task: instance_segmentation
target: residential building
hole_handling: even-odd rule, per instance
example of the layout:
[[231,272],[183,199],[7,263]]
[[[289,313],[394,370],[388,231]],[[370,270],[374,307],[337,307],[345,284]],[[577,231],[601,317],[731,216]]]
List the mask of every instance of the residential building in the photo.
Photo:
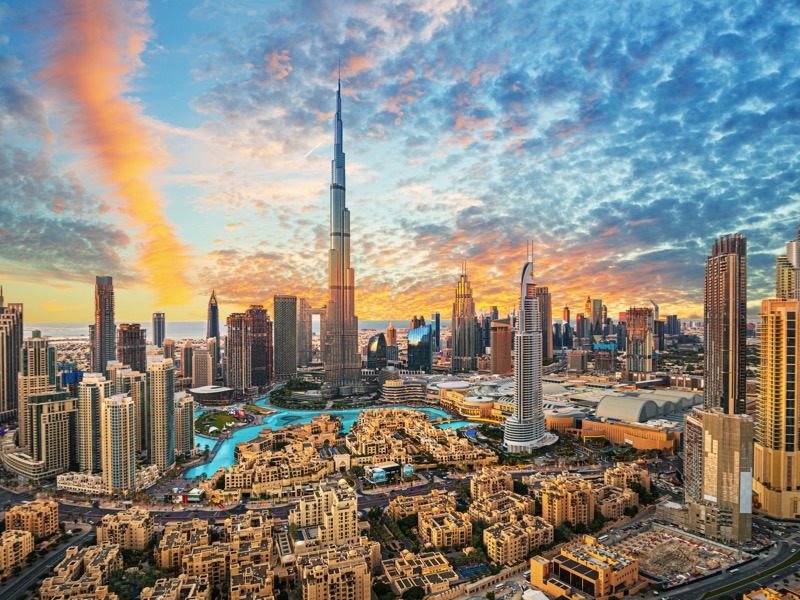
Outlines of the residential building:
[[207,576],[202,575],[198,577],[191,577],[181,574],[176,577],[167,578],[163,578],[156,581],[153,587],[147,587],[142,589],[140,595],[140,600],[211,600],[212,592]]
[[92,370],[96,373],[105,374],[107,362],[116,360],[115,309],[113,278],[109,276],[97,276],[95,290],[95,316],[93,333],[91,343]]
[[609,468],[604,471],[604,481],[605,485],[623,488],[627,488],[633,483],[637,483],[643,486],[648,492],[651,486],[649,473],[645,465],[634,463],[618,463],[615,467]]
[[252,321],[246,313],[233,313],[226,319],[227,331],[225,350],[225,377],[226,385],[234,390],[234,395],[243,396],[246,389],[252,385],[252,354],[253,344]]
[[129,366],[133,371],[144,372],[147,366],[146,353],[146,330],[142,329],[139,324],[132,324],[122,323],[117,330],[116,351],[116,360],[122,364]]
[[434,352],[441,352],[442,349],[441,344],[441,317],[440,313],[433,313],[430,318],[430,323],[432,327],[433,331],[434,341],[433,339]]
[[150,450],[150,463],[157,465],[163,473],[173,466],[175,458],[174,369],[172,359],[166,359],[152,364],[148,368],[148,372],[150,381],[151,415],[150,427],[152,439]]
[[280,380],[285,380],[295,377],[297,369],[297,296],[275,295],[274,300],[275,329],[274,342],[274,359],[275,379]]
[[542,515],[547,522],[557,527],[567,520],[574,526],[580,523],[589,525],[594,518],[594,497],[592,483],[584,480],[561,475],[543,484],[541,493]]
[[137,452],[148,451],[151,446],[152,433],[151,428],[151,400],[149,392],[149,384],[146,372],[133,371],[129,369],[121,369],[116,372],[116,381],[114,391],[119,394],[123,394],[130,397],[134,401],[135,424],[135,439]]
[[508,491],[513,491],[513,479],[509,471],[482,469],[473,475],[470,481],[471,498],[475,501],[505,490]]
[[207,325],[206,340],[214,340],[212,356],[214,365],[214,372],[213,379],[216,379],[217,373],[220,363],[220,339],[219,316],[219,308],[218,303],[214,289],[209,299],[207,311]]
[[212,385],[214,378],[214,374],[213,353],[209,351],[207,347],[198,347],[194,349],[192,359],[192,387],[197,388]]
[[113,395],[114,384],[99,373],[85,373],[78,387],[78,426],[79,462],[81,471],[89,473],[97,473],[101,471],[101,446],[99,433],[101,429],[101,409],[103,401]]
[[165,313],[161,312],[154,312],[152,315],[153,344],[158,347],[162,347],[163,341],[165,338],[166,323],[165,325]]
[[390,323],[386,330],[386,340],[387,346],[397,346],[397,331],[393,323]]
[[490,345],[491,353],[490,357],[491,373],[499,375],[509,375],[513,374],[512,342],[512,332],[510,324],[507,319],[498,321],[492,321],[490,327]]
[[653,308],[630,307],[626,313],[626,359],[625,370],[629,377],[634,373],[645,373],[654,371],[653,358]]
[[5,530],[22,530],[31,532],[36,540],[46,538],[58,532],[59,518],[57,501],[37,499],[25,504],[14,505],[5,513]]
[[[70,598],[78,598],[84,595],[93,595],[97,592],[101,592],[108,582],[112,572],[123,570],[123,560],[120,547],[113,544],[104,544],[81,548],[74,546],[67,548],[65,557],[54,569],[54,574],[43,580],[38,592],[39,600],[60,600]],[[99,597],[112,599],[106,594]]]
[[191,378],[193,373],[193,360],[194,346],[191,340],[186,340],[180,351],[180,356],[181,376],[184,378]]
[[526,514],[519,521],[505,522],[499,522],[484,530],[483,539],[487,555],[492,562],[499,565],[514,565],[526,558],[535,549],[550,544],[554,541],[554,526],[542,518]]
[[175,419],[175,451],[177,456],[189,456],[195,448],[194,421],[194,398],[188,394],[174,398],[175,405],[174,409]]
[[538,301],[540,322],[541,320],[540,330],[542,334],[542,355],[543,359],[553,359],[553,332],[552,303],[551,294],[548,287],[536,285],[535,288],[535,296]]
[[371,596],[371,577],[369,565],[363,554],[354,548],[327,548],[325,553],[302,559],[299,564],[298,576],[303,592],[303,600],[369,600]]
[[209,585],[215,588],[220,589],[228,583],[229,575],[229,556],[230,548],[227,543],[216,543],[212,545],[196,546],[188,549],[183,554],[181,560],[181,573],[189,577],[198,578],[204,576],[208,578]]
[[400,557],[382,561],[382,568],[387,579],[395,594],[399,598],[412,587],[421,587],[427,596],[443,592],[449,591],[451,585],[459,579],[445,556],[438,552],[427,552],[415,554],[407,550],[403,550]]
[[97,544],[101,545],[105,543],[115,544],[126,550],[145,551],[154,538],[154,525],[153,518],[147,510],[138,508],[132,508],[125,511],[105,515],[97,525]]
[[419,515],[418,529],[420,539],[424,542],[430,543],[435,547],[451,547],[469,545],[472,534],[472,525],[469,515],[452,510],[445,510],[437,507],[429,512]]
[[267,387],[272,378],[272,323],[267,310],[261,305],[251,305],[245,313],[250,320],[251,330],[251,385],[261,388]]
[[116,494],[125,495],[135,490],[135,468],[136,446],[135,441],[136,433],[134,401],[129,397],[119,394],[103,400],[101,407],[101,424],[100,429],[101,451],[101,464],[104,488],[107,494]]
[[313,309],[309,302],[304,298],[299,298],[297,307],[297,367],[306,367],[313,362]]
[[167,524],[165,530],[154,551],[156,565],[163,569],[176,570],[181,567],[183,556],[195,547],[207,546],[210,544],[209,525],[205,520],[193,519],[189,521],[171,522]]
[[34,537],[32,533],[28,531],[14,530],[4,530],[0,536],[0,574],[4,574],[18,567],[22,566],[27,558],[34,551]]
[[176,357],[175,350],[176,347],[174,339],[166,338],[162,344],[162,352],[163,358],[175,361]]
[[424,495],[404,496],[402,495],[393,497],[386,508],[385,513],[393,520],[398,521],[413,515],[421,515],[427,513],[432,512],[434,508],[440,508],[448,510],[455,510],[456,506],[455,498],[445,490],[432,489],[429,493]]
[[23,344],[23,305],[19,302],[5,305],[1,285],[0,288],[0,413],[18,409],[18,376],[21,367],[20,362],[21,357],[20,350]]
[[39,334],[24,339],[20,352],[18,379],[17,385],[18,393],[18,447],[30,454],[30,448],[32,429],[28,407],[29,399],[31,395],[57,391],[57,383],[56,374],[57,368],[55,348],[51,347],[47,338],[42,338]]
[[316,534],[314,538],[318,547],[323,547],[357,543],[360,537],[358,529],[358,510],[356,496],[352,489],[344,485],[317,484],[312,491],[301,496],[296,507],[289,512],[289,522],[294,524],[299,528],[313,528]]
[[535,512],[535,499],[529,496],[523,496],[507,490],[503,490],[475,501],[469,507],[469,517],[474,522],[482,521],[490,524],[515,522],[527,514],[533,516]]

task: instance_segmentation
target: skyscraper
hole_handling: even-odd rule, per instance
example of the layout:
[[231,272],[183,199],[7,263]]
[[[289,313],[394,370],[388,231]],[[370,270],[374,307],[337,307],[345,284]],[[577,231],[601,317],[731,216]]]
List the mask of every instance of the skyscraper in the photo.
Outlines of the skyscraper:
[[507,319],[500,321],[492,321],[490,331],[491,339],[491,351],[490,362],[492,374],[503,375],[509,375],[513,373],[512,342],[512,333],[510,324]]
[[653,371],[653,311],[650,307],[642,308],[630,307],[626,314],[626,373],[644,373]]
[[18,375],[20,371],[20,352],[23,342],[23,304],[13,303],[6,306],[3,299],[2,287],[0,287],[0,412],[18,409]]
[[298,304],[297,329],[297,367],[306,367],[313,362],[313,335],[312,331],[313,317],[312,307],[305,298],[300,298]]
[[536,286],[535,290],[539,305],[541,322],[542,342],[542,354],[544,359],[549,359],[553,358],[553,338],[552,315],[552,301],[548,286]]
[[409,331],[408,334],[408,348],[407,352],[408,368],[411,371],[421,371],[427,373],[432,373],[433,341],[432,325],[425,325]]
[[146,330],[140,328],[140,324],[128,324],[122,323],[117,330],[116,356],[116,360],[125,365],[130,366],[132,370],[141,372],[145,371],[147,366],[146,355]]
[[[433,328],[434,336],[433,344],[434,348],[434,352],[441,352],[441,316],[438,312],[432,314],[430,318],[431,324]],[[496,312],[498,307],[492,307],[493,311]]]
[[[252,305],[246,312],[251,324],[251,385],[262,388],[268,385],[272,374],[271,364],[272,352],[272,324],[267,310],[261,305]],[[308,357],[310,361],[310,342],[309,340]],[[300,304],[304,303],[309,306],[302,298]]]
[[107,362],[116,360],[115,336],[115,305],[113,283],[113,278],[109,276],[97,276],[95,291],[95,317],[92,350],[92,370],[97,373],[105,373]]
[[706,263],[704,310],[704,338],[705,408],[720,407],[727,413],[745,413],[746,366],[745,361],[747,294],[747,259],[746,238],[738,234],[725,236],[715,242]]
[[160,348],[162,345],[165,338],[165,313],[161,312],[153,312],[152,317],[153,343]]
[[519,319],[515,343],[515,353],[514,376],[515,384],[514,413],[504,423],[504,443],[508,451],[517,453],[528,452],[547,443],[552,443],[556,438],[545,430],[545,421],[542,403],[542,345],[541,318],[533,275],[533,263],[529,260],[523,267],[520,285],[520,298]]
[[199,347],[194,350],[192,359],[193,363],[192,372],[192,387],[201,387],[213,384],[213,373],[214,369],[213,360],[213,354],[205,347]]
[[176,453],[184,456],[189,455],[195,446],[194,427],[194,400],[192,396],[188,395],[184,395],[174,400]]
[[117,371],[114,392],[130,397],[133,401],[135,416],[135,446],[137,452],[148,450],[151,446],[151,438],[150,422],[151,416],[149,386],[146,372],[134,371],[128,368]]
[[800,299],[800,277],[798,273],[800,269],[800,226],[798,226],[798,231],[796,239],[787,243],[785,255],[778,256],[776,260],[776,298],[785,299]]
[[477,363],[476,359],[481,342],[471,286],[467,277],[466,264],[464,264],[455,292],[455,298],[453,306],[451,326],[452,334],[452,351],[451,366],[453,372],[469,371],[477,369]]
[[274,298],[275,331],[274,340],[274,367],[275,379],[284,380],[292,378],[296,376],[297,356],[296,346],[297,340],[297,297],[293,296],[277,295]]
[[332,179],[330,187],[330,244],[328,274],[329,293],[327,306],[325,344],[323,355],[326,382],[332,394],[347,392],[346,388],[360,381],[361,360],[358,343],[358,321],[355,315],[354,298],[354,271],[350,266],[350,213],[346,206],[345,156],[343,150],[343,129],[341,105],[341,84],[339,80],[336,98],[336,110],[334,122],[334,156],[331,167]]
[[367,355],[367,369],[384,369],[387,365],[387,345],[386,338],[384,333],[379,333],[370,337],[368,344]]
[[800,425],[797,418],[797,402],[800,397],[800,336],[798,332],[798,318],[800,314],[800,299],[767,299],[762,302],[760,336],[760,363],[757,405],[757,423],[755,434],[753,491],[758,498],[761,510],[773,517],[793,519],[800,513],[800,464]]
[[213,357],[215,370],[215,379],[216,377],[216,372],[219,367],[220,359],[220,340],[219,317],[219,309],[214,289],[209,299],[207,311],[207,328],[206,339],[214,338],[215,344]]
[[252,386],[252,356],[253,344],[252,321],[246,313],[232,313],[226,320],[227,327],[226,350],[226,372],[225,377],[226,385],[234,390],[234,395],[243,396],[246,388]]
[[78,469],[78,413],[77,400],[64,391],[35,394],[29,397],[28,412],[30,425],[30,457],[41,464],[41,476],[47,477],[68,471]]
[[426,323],[423,315],[419,315],[421,316],[414,315],[410,322],[409,329],[412,330],[425,325]]
[[150,463],[158,465],[159,469],[164,472],[174,464],[175,456],[174,384],[174,367],[172,359],[166,359],[152,364],[148,368],[150,383],[151,432]]
[[194,346],[191,340],[186,340],[180,351],[180,356],[181,376],[185,378],[192,378],[192,373],[193,363],[192,359],[194,351]]
[[564,306],[562,310],[562,320],[564,324],[569,324],[570,322],[571,315],[570,310],[568,306]]
[[102,402],[113,395],[114,384],[99,373],[85,373],[83,378],[78,387],[78,427],[79,461],[81,471],[95,473],[101,471],[101,446],[100,442],[101,412]]
[[386,341],[388,346],[397,346],[397,333],[396,329],[392,323],[390,323],[386,330]]
[[23,340],[19,364],[20,368],[18,375],[18,446],[26,451],[30,449],[31,425],[28,408],[28,400],[31,395],[51,392],[55,392],[57,388],[55,348],[51,347],[47,339],[37,335]]
[[133,400],[121,394],[117,394],[103,401],[101,407],[101,426],[100,430],[102,475],[103,488],[107,494],[127,494],[135,489],[135,459],[136,455],[135,440],[135,412]]
[[175,359],[175,340],[167,338],[162,342],[163,358],[173,360]]

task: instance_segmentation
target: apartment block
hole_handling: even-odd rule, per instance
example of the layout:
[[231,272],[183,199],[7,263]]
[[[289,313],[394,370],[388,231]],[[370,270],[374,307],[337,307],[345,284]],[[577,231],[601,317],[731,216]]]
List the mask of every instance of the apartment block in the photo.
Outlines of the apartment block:
[[231,563],[230,580],[229,600],[250,600],[256,598],[272,598],[274,591],[274,573],[271,567],[267,564],[248,566],[241,566],[237,565],[235,569]]
[[321,484],[316,485],[311,493],[301,496],[296,508],[289,512],[289,521],[302,529],[306,528],[315,530],[306,539],[314,538],[320,547],[332,545],[354,544],[359,540],[358,525],[358,510],[355,492],[343,480],[339,485]]
[[515,522],[527,514],[533,516],[535,512],[535,499],[529,496],[524,496],[504,490],[473,502],[469,508],[469,516],[471,521],[476,522],[483,521],[491,525],[498,523],[504,523]]
[[543,517],[546,521],[557,527],[566,521],[570,522],[573,526],[582,523],[588,525],[594,518],[594,496],[590,482],[561,475],[554,480],[546,482],[542,486],[541,498]]
[[416,496],[397,496],[391,499],[389,504],[385,510],[386,514],[393,520],[398,521],[415,514],[421,514],[429,512],[435,508],[450,509],[455,510],[456,504],[456,499],[445,490],[432,489],[428,494]]
[[452,510],[446,510],[435,508],[430,512],[419,516],[418,530],[420,538],[425,542],[430,543],[437,547],[467,546],[471,540],[472,532],[472,524],[468,515]]
[[206,576],[192,577],[181,574],[173,578],[163,578],[156,581],[154,587],[141,589],[140,600],[211,600],[211,587]]
[[371,576],[369,566],[364,556],[355,549],[329,548],[324,555],[315,555],[300,562],[299,567],[299,576],[303,591],[303,600],[371,600]]
[[34,536],[30,531],[12,530],[6,530],[0,536],[0,573],[4,573],[18,566],[21,566],[34,549]]
[[227,584],[229,576],[229,545],[225,543],[218,543],[213,545],[197,546],[190,549],[184,553],[181,559],[181,572],[190,577],[207,576],[209,584],[213,587],[218,589]]
[[641,484],[648,492],[650,489],[650,478],[649,473],[646,467],[635,463],[618,463],[615,467],[607,469],[604,473],[604,484],[622,488],[628,488],[634,482]]
[[476,475],[471,478],[470,485],[471,496],[473,500],[477,500],[504,490],[513,491],[513,480],[511,474],[505,471],[482,469]]
[[44,579],[38,593],[40,600],[61,600],[65,598],[73,598],[83,595],[93,594],[107,584],[111,572],[123,569],[122,553],[118,545],[104,544],[85,548],[71,547],[67,549],[65,558],[55,567],[53,576]]
[[50,536],[58,532],[58,503],[51,500],[34,500],[27,504],[16,505],[7,511],[5,519],[5,526],[7,530],[22,530],[31,532],[35,539],[42,539]]
[[101,544],[106,542],[119,545],[122,549],[143,551],[154,538],[154,527],[153,518],[147,510],[132,508],[124,512],[105,515],[97,526],[97,543]]
[[382,562],[383,571],[397,596],[401,598],[407,590],[413,587],[422,587],[427,595],[435,594],[449,590],[451,584],[460,578],[442,553],[430,552],[416,554],[404,549],[399,558],[389,559]]
[[489,559],[499,565],[514,565],[521,561],[535,549],[553,542],[554,538],[554,527],[542,518],[525,514],[519,521],[507,523],[500,522],[484,530],[483,539]]
[[183,556],[195,547],[206,546],[210,543],[209,531],[207,522],[199,519],[193,519],[189,521],[167,524],[165,531],[154,552],[157,566],[165,569],[176,570],[181,567]]
[[639,505],[639,498],[637,493],[628,488],[623,488],[607,485],[593,488],[595,510],[601,513],[605,518],[614,520],[622,518],[625,510]]

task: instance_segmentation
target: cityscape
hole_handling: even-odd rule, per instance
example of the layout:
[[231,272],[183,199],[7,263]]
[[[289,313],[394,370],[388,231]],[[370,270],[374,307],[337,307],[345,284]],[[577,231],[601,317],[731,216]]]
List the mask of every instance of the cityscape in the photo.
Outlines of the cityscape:
[[[628,3],[616,13],[558,3],[512,7],[463,1],[401,4],[190,3],[65,0],[59,3],[1,4],[0,76],[0,600],[391,600],[705,599],[800,600],[800,336],[800,215],[796,181],[796,123],[799,26],[790,6],[652,5],[653,19],[631,15]],[[575,82],[527,54],[578,58],[591,85],[580,89],[579,125],[562,93]],[[624,113],[674,114],[672,104],[684,106],[665,134],[640,131],[623,144]],[[707,182],[720,189],[702,201],[685,156],[719,161],[723,151],[735,158]],[[698,90],[704,86],[746,112],[714,126]],[[216,82],[190,102],[179,89],[187,50],[203,52],[190,69],[195,83]],[[184,104],[197,114],[228,113],[230,118],[198,126],[155,108]],[[264,154],[244,152],[234,126],[251,108],[257,116],[243,122]],[[636,155],[630,181],[596,157]],[[187,200],[188,189],[232,183],[205,204]],[[670,157],[643,154],[647,136],[672,145]],[[286,151],[294,134],[309,149],[301,161]],[[137,71],[165,69],[160,92]],[[382,199],[382,186],[404,168],[406,179]],[[217,139],[216,159],[200,158],[208,135]],[[695,146],[687,131],[708,126],[707,142]],[[617,120],[609,120],[606,93],[620,98]],[[309,104],[300,110],[288,90],[301,90]],[[611,72],[618,77],[613,92],[598,91]],[[380,73],[403,80],[387,92]],[[442,136],[435,114],[451,111]],[[243,67],[246,81],[220,83]],[[626,60],[605,54],[622,44]],[[405,189],[414,206],[394,197]]]

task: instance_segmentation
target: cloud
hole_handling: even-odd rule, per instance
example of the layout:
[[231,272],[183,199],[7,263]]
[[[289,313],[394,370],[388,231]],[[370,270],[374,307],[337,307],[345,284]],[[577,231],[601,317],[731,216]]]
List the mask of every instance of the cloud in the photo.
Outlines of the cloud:
[[165,157],[158,140],[146,126],[141,107],[127,96],[132,76],[142,65],[140,56],[152,34],[145,3],[95,2],[88,0],[63,0],[53,23],[58,33],[50,46],[50,62],[43,74],[45,81],[67,101],[72,115],[68,128],[70,139],[89,155],[103,181],[112,188],[122,213],[128,217],[137,233],[138,262],[160,304],[179,304],[184,302],[186,273],[190,266],[190,248],[176,237],[175,228],[165,218],[163,200],[151,179],[164,165]]

